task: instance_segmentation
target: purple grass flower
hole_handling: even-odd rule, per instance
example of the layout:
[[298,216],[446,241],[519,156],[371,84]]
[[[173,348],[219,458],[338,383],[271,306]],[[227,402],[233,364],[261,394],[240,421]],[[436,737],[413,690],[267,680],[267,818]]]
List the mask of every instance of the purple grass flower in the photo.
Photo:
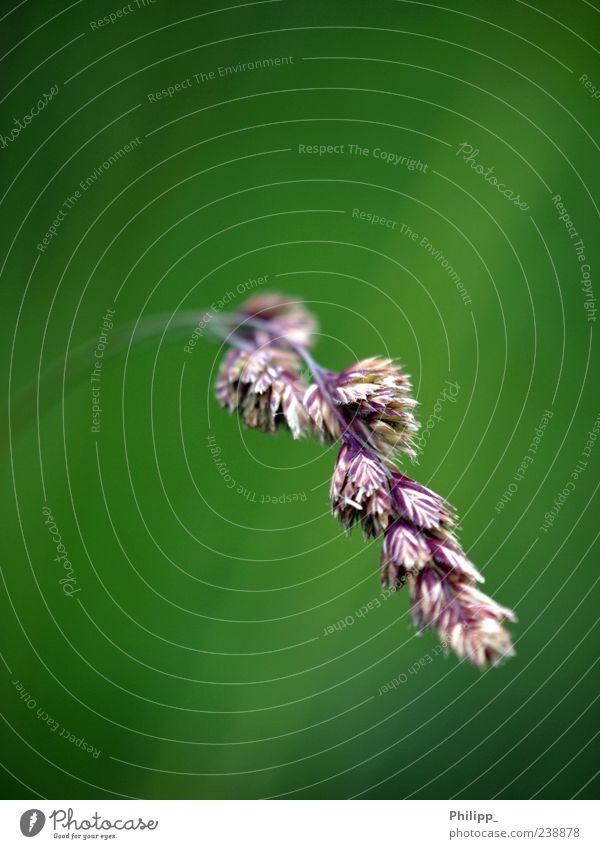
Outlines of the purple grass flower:
[[322,441],[332,444],[340,439],[343,425],[333,403],[327,403],[327,397],[316,383],[312,383],[305,392],[303,403],[311,420],[314,424],[316,433]]
[[[300,303],[275,294],[261,294],[250,299],[239,313],[229,314],[220,326],[222,334],[232,345],[220,367],[215,392],[221,405],[239,413],[247,426],[273,432],[282,425],[296,437],[308,432],[328,443],[341,443],[330,486],[331,510],[347,532],[358,522],[366,539],[383,534],[380,568],[382,586],[398,589],[406,584],[410,597],[413,620],[418,629],[435,627],[443,644],[480,668],[513,655],[512,641],[502,622],[515,620],[514,614],[477,589],[476,583],[484,580],[459,545],[456,535],[457,522],[452,508],[441,496],[402,473],[393,463],[397,450],[414,457],[413,436],[417,429],[410,380],[395,361],[374,357],[361,360],[336,373],[320,367],[308,352],[316,326],[312,318]],[[314,376],[314,383],[307,387],[300,372],[303,361]]]
[[248,352],[232,348],[227,354],[219,370],[215,387],[217,400],[231,412],[238,409],[246,426],[274,433],[279,426],[287,427],[296,439],[305,433],[309,425],[309,419],[302,402],[306,386],[300,374],[300,363],[294,354],[272,346],[265,346]]
[[316,327],[315,319],[304,307],[301,303],[276,293],[261,293],[251,297],[242,306],[241,315],[250,318],[256,318],[268,324],[268,330],[257,331],[259,344],[263,342],[265,331],[269,337],[278,336],[308,348],[313,344]]
[[386,587],[398,588],[406,584],[410,594],[413,620],[419,629],[435,627],[444,646],[478,666],[496,663],[514,654],[508,633],[501,624],[505,620],[515,621],[513,612],[502,607],[476,588],[475,584],[484,580],[476,568],[463,552],[452,530],[456,526],[453,514],[447,503],[432,491],[421,486],[406,476],[396,474],[392,491],[400,518],[394,520],[386,531],[382,548],[380,572],[382,584]]
[[381,552],[381,561],[380,574],[382,586],[396,589],[403,586],[409,573],[417,574],[432,556],[424,538],[417,529],[402,519],[398,518],[394,520],[386,532]]
[[416,525],[426,529],[440,529],[444,527],[452,527],[454,524],[452,516],[445,503],[439,496],[418,486],[409,478],[402,476],[402,480],[395,479],[393,491],[398,512],[409,521]]
[[509,634],[501,623],[505,620],[516,621],[512,611],[499,605],[469,582],[430,563],[416,574],[411,573],[406,577],[411,600],[413,620],[418,628],[435,627],[443,643],[460,657],[467,659],[479,667],[500,662],[514,654]]
[[392,509],[392,498],[385,469],[377,459],[367,453],[359,446],[353,447],[347,443],[343,443],[339,452],[331,482],[330,493],[333,515],[338,518],[345,529],[349,531],[355,522],[360,522],[365,539],[378,536],[387,526]]
[[[345,423],[353,427],[377,454],[390,458],[398,451],[403,451],[410,456],[415,456],[412,438],[418,427],[413,412],[416,403],[410,396],[412,389],[408,378],[399,365],[391,360],[372,357],[358,362],[337,373],[326,373],[327,398],[322,387],[315,383],[309,387],[304,399],[310,417],[321,431],[326,441],[332,442],[340,438]],[[332,404],[338,409],[338,416],[332,408]]]
[[309,429],[310,421],[302,400],[307,388],[301,373],[302,363],[298,354],[289,348],[289,344],[309,346],[316,323],[302,305],[276,294],[261,294],[252,297],[244,305],[229,333],[235,344],[227,353],[219,369],[215,389],[220,404],[232,412],[237,410],[248,427],[274,432],[280,427],[288,428],[297,439]]

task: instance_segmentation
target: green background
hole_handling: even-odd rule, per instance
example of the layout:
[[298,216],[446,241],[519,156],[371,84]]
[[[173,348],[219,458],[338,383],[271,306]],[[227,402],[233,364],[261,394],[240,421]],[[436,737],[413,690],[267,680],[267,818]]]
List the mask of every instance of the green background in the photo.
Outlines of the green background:
[[[587,466],[562,498],[598,420],[597,347],[576,249],[551,199],[559,193],[583,243],[593,282],[600,263],[598,228],[600,102],[579,78],[600,87],[600,13],[588,2],[380,2],[297,0],[229,5],[157,0],[95,30],[89,23],[118,9],[118,4],[29,2],[3,5],[1,133],[5,136],[54,83],[59,93],[0,153],[2,194],[1,265],[3,391],[11,406],[2,430],[1,787],[7,797],[91,798],[345,797],[588,798],[598,794],[597,445],[586,452]],[[414,634],[405,592],[383,601],[377,580],[379,544],[345,536],[329,515],[327,491],[335,453],[312,441],[246,431],[218,407],[211,392],[220,349],[207,338],[185,353],[189,329],[128,346],[128,334],[113,329],[102,368],[100,433],[92,433],[90,373],[104,314],[114,308],[116,325],[207,307],[231,291],[233,309],[244,300],[237,285],[267,274],[266,286],[304,299],[320,322],[316,359],[334,369],[373,353],[398,356],[412,374],[422,422],[432,421],[418,463],[404,469],[452,500],[462,520],[462,544],[486,576],[486,591],[518,613],[515,659],[485,673],[436,652],[436,634]],[[78,183],[136,136],[141,143],[101,173],[68,212],[44,253],[36,248]],[[67,598],[41,508],[50,507],[73,567],[78,593]],[[529,206],[520,210],[456,154],[462,142]],[[553,412],[532,462],[501,510],[497,508],[529,449],[545,410]],[[287,56],[291,63],[218,77],[218,67]],[[466,304],[444,266],[419,243],[424,236],[450,263],[470,296]],[[412,171],[374,156],[376,149],[421,160],[428,168]],[[298,152],[307,144],[344,145],[344,152],[320,156]],[[354,218],[354,208],[397,222],[391,229]],[[147,96],[190,77],[191,85],[154,103]],[[206,443],[212,435],[230,476],[222,478]],[[447,380],[460,385],[455,402],[442,397]],[[97,758],[69,740],[69,734],[101,751]],[[557,498],[560,508],[548,530],[541,527]],[[192,75],[214,70],[216,78],[196,85]],[[401,232],[403,223],[420,235],[415,243]],[[351,143],[369,149],[366,157],[351,154]],[[324,637],[342,619],[353,623]]]

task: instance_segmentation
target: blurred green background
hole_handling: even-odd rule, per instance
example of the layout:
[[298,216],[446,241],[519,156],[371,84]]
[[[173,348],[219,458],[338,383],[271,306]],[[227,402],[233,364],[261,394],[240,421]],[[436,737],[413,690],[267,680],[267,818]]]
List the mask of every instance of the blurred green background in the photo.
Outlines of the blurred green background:
[[[598,222],[600,100],[599,13],[590,3],[381,2],[298,0],[218,5],[212,2],[52,3],[29,0],[2,18],[2,337],[4,416],[0,473],[2,485],[2,792],[8,798],[235,798],[279,796],[329,798],[552,798],[597,796],[597,491],[599,417],[594,288],[600,261]],[[275,289],[303,298],[320,322],[316,359],[334,369],[373,353],[398,356],[413,376],[425,434],[418,462],[404,470],[453,500],[462,519],[461,541],[486,578],[486,591],[517,612],[515,659],[485,673],[436,652],[436,635],[413,633],[405,592],[384,600],[378,588],[379,545],[343,535],[329,515],[327,491],[335,453],[311,441],[245,431],[213,401],[212,384],[222,350],[206,338],[186,353],[189,331],[161,333],[130,349],[119,325],[206,307],[226,296],[234,309],[252,292]],[[101,413],[92,432],[92,374],[106,310],[115,310],[97,383]],[[69,584],[41,509],[51,512],[73,570]],[[524,203],[522,209],[488,180],[492,173]],[[367,223],[354,209],[387,219],[391,226]],[[37,114],[30,112],[53,86],[58,90]],[[323,155],[305,151],[307,145],[335,146]],[[454,401],[447,398],[447,380],[460,386]]]

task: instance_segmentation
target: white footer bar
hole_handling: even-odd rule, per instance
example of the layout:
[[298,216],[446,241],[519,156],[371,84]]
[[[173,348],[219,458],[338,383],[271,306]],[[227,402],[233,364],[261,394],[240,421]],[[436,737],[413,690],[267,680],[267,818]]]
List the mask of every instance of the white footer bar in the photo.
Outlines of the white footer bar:
[[[5,847],[79,845],[158,846],[176,849],[183,847],[224,847],[234,849],[340,849],[357,849],[417,847],[421,849],[498,847],[522,847],[537,846],[543,849],[596,849],[600,846],[599,805],[592,801],[406,801],[320,801],[316,800],[246,801],[108,801],[104,800],[64,801],[21,800],[0,802],[0,846]],[[31,844],[25,843],[28,838],[36,840]]]

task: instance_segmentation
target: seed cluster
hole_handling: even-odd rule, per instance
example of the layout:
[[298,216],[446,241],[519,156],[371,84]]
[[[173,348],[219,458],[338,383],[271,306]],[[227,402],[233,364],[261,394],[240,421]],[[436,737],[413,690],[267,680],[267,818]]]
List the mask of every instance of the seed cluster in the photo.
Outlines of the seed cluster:
[[[248,300],[240,313],[230,315],[229,338],[233,345],[227,353],[217,376],[216,394],[221,405],[239,413],[247,426],[274,433],[279,427],[289,430],[295,438],[308,434],[340,446],[330,486],[331,510],[347,532],[357,523],[366,539],[383,536],[380,566],[381,584],[394,590],[406,585],[410,596],[413,621],[418,629],[435,627],[443,644],[479,667],[497,663],[515,653],[503,621],[515,621],[514,613],[480,591],[475,584],[484,580],[463,551],[456,536],[456,520],[452,509],[442,497],[403,474],[394,463],[398,451],[414,457],[413,437],[419,428],[413,413],[416,406],[409,377],[395,361],[371,356],[334,373],[319,366],[308,352],[314,338],[315,322],[301,303],[275,294],[262,294]],[[307,386],[302,374],[303,363],[308,364],[315,382]]]

